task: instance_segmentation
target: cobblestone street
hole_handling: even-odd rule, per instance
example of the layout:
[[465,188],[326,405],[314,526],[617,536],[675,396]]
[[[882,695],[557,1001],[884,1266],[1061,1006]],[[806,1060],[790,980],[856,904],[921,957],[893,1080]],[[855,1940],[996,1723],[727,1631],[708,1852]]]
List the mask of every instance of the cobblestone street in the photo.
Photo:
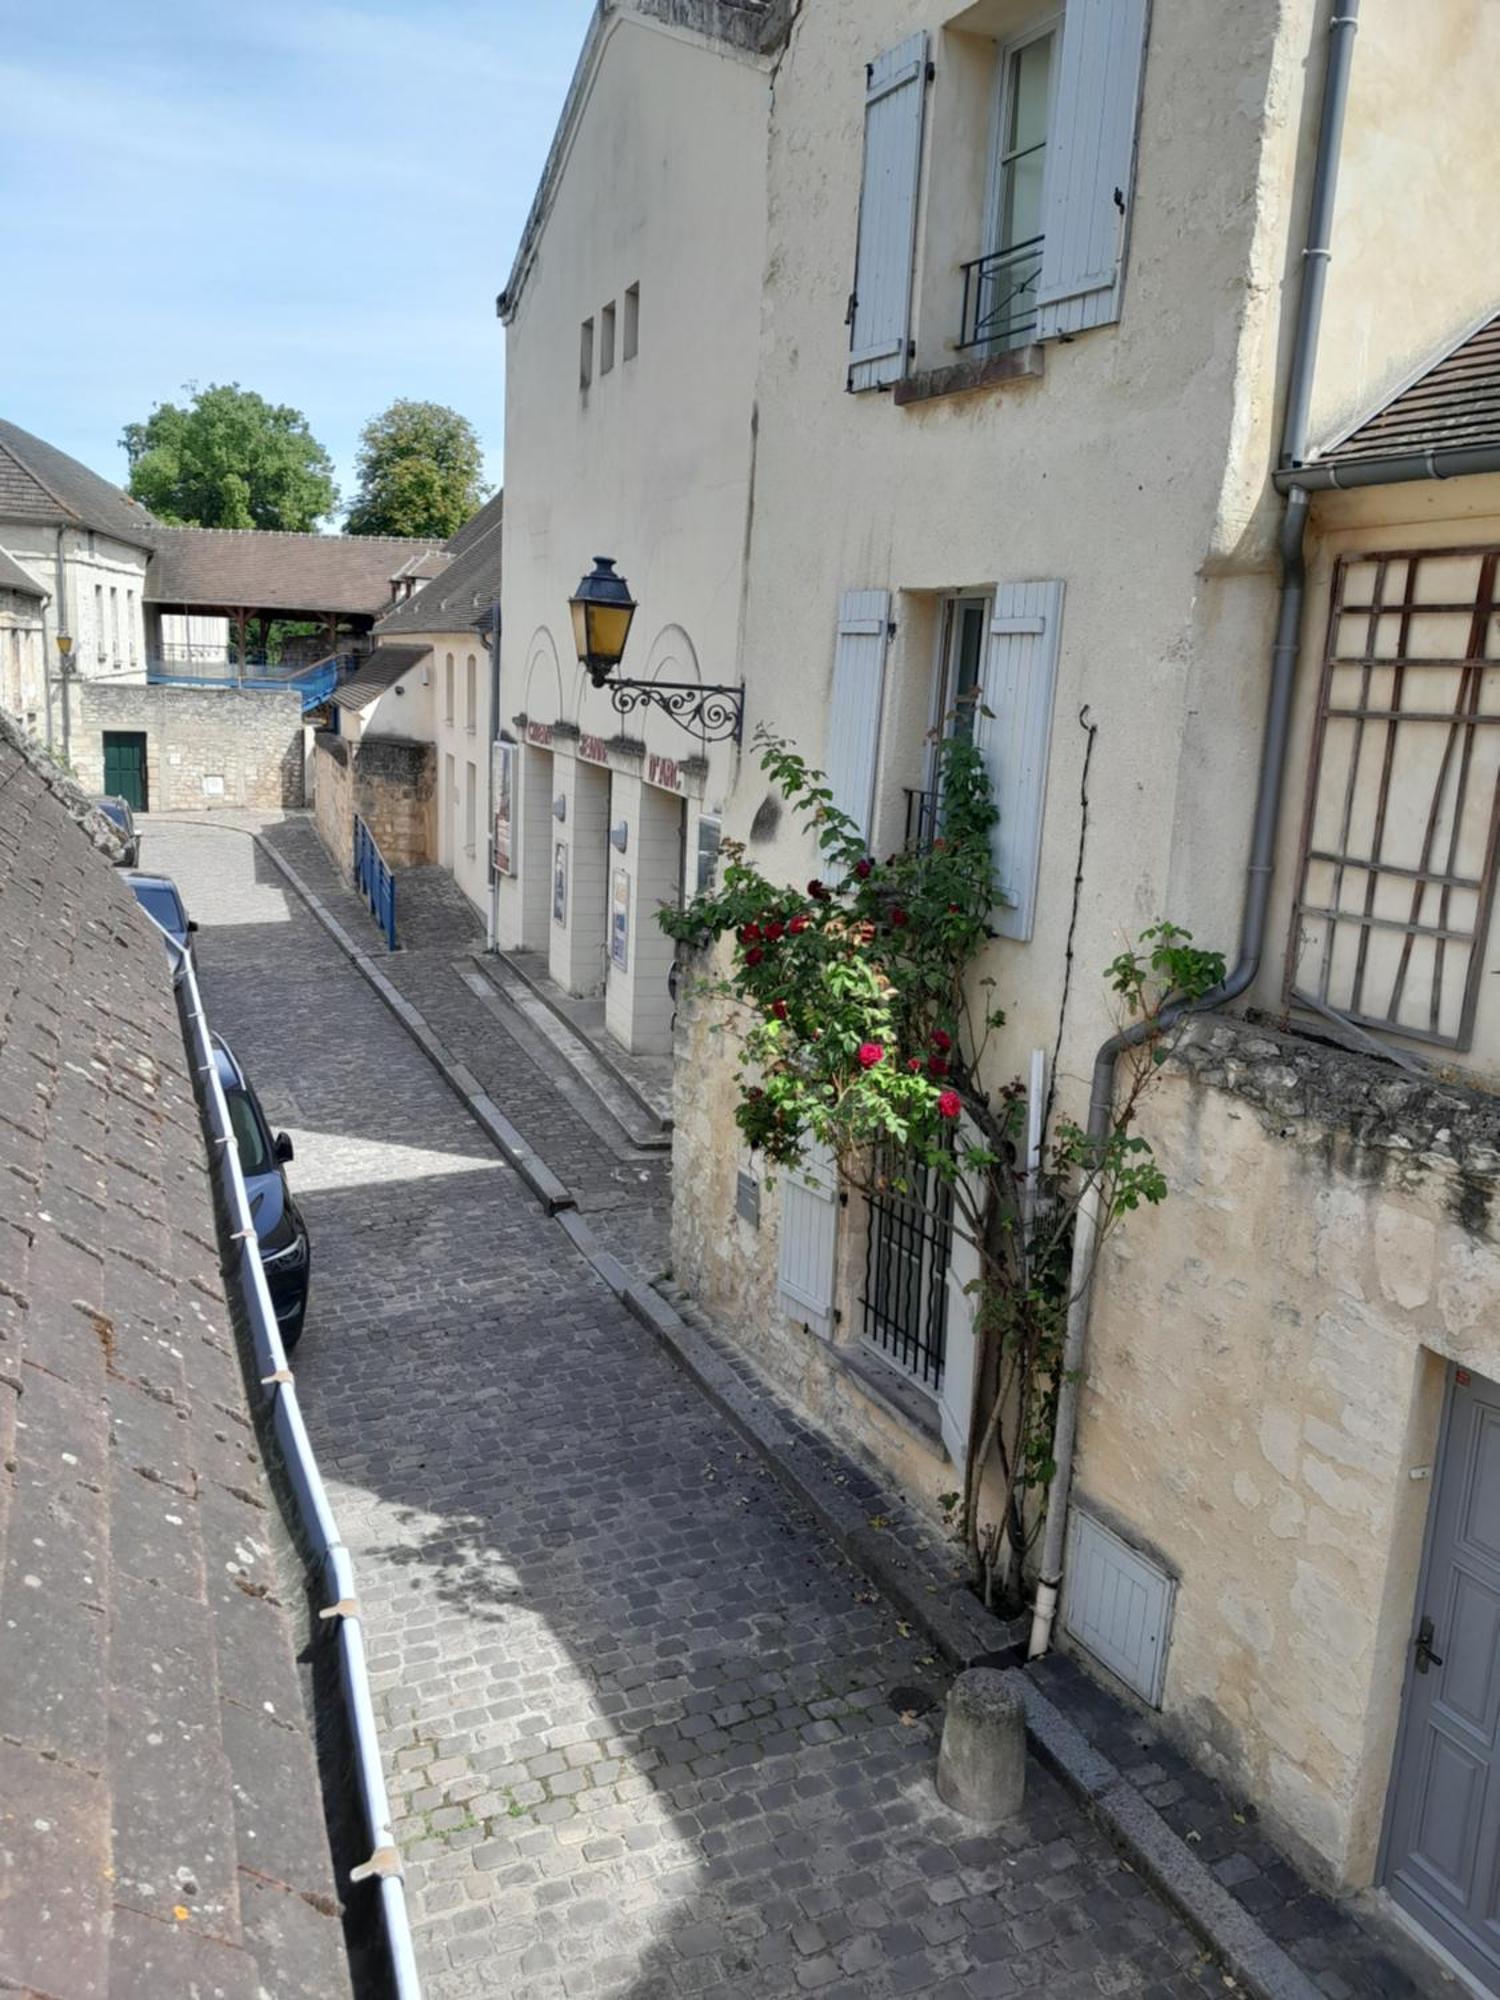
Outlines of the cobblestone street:
[[[633,1320],[498,1156],[431,1066],[248,837],[228,826],[153,821],[144,865],[175,875],[201,928],[198,947],[206,1006],[297,1149],[290,1176],[313,1233],[312,1307],[295,1363],[317,1449],[355,1562],[425,1986],[429,1998],[738,1995],[746,2000],[939,1995],[944,2000],[1224,1994],[1225,1975],[1035,1764],[1024,1819],[983,1837],[936,1802],[933,1718],[915,1689],[941,1701],[944,1677],[917,1637],[802,1516],[734,1432]],[[496,1024],[496,1099],[531,1140],[547,1078]],[[465,991],[451,966],[451,992],[432,968],[431,1019]]]

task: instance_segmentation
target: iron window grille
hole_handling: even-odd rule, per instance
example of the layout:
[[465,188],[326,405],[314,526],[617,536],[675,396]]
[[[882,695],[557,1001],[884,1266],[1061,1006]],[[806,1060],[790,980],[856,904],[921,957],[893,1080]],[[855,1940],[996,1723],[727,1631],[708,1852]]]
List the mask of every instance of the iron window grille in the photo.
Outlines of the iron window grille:
[[1460,1051],[1470,1047],[1494,892],[1500,812],[1500,659],[1495,588],[1500,547],[1474,547],[1345,554],[1334,565],[1285,974],[1285,1004]]
[[1042,235],[962,264],[963,290],[961,330],[958,346],[963,351],[980,345],[998,351],[1024,344],[1034,337],[1037,324],[1037,292],[1041,271]]
[[865,1283],[862,1300],[864,1335],[890,1362],[935,1394],[941,1387],[945,1355],[947,1280],[952,1241],[952,1195],[950,1186],[923,1163],[906,1154],[890,1150],[877,1159],[877,1191],[869,1196]]

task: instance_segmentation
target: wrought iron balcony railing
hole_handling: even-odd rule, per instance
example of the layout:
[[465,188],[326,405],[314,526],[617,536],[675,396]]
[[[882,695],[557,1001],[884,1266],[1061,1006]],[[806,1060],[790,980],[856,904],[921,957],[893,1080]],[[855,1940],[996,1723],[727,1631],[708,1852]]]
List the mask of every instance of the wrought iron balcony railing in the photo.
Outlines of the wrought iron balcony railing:
[[957,346],[962,350],[983,347],[996,351],[1020,345],[1035,336],[1037,321],[1036,296],[1041,272],[1043,236],[1038,236],[963,264],[963,294],[961,333]]
[[907,788],[903,791],[906,804],[904,846],[907,853],[924,854],[931,850],[939,829],[939,792],[935,789],[927,790]]

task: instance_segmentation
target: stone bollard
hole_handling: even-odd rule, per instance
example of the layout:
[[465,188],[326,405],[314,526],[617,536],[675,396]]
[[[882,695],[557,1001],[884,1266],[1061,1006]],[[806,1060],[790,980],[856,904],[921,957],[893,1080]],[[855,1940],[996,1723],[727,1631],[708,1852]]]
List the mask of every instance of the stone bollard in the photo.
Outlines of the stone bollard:
[[1024,1702],[1001,1671],[980,1667],[961,1672],[949,1692],[937,1765],[936,1790],[943,1802],[972,1820],[994,1825],[1020,1811],[1025,1794],[1025,1745]]

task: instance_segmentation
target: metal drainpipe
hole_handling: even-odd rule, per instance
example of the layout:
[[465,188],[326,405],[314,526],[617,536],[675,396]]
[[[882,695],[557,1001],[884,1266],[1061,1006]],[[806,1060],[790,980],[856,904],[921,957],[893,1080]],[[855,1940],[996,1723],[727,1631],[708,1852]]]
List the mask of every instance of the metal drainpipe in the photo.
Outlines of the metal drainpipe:
[[[1288,490],[1279,539],[1281,586],[1237,957],[1224,982],[1197,1000],[1165,1007],[1156,1026],[1170,1026],[1188,1013],[1220,1006],[1244,992],[1256,978],[1262,956],[1292,707],[1305,585],[1304,537],[1309,503],[1307,489],[1293,482],[1307,452],[1310,399],[1330,250],[1333,211],[1359,0],[1334,0],[1316,156],[1283,426],[1280,465]],[[1080,1205],[1075,1230],[1071,1297],[1065,1334],[1054,1439],[1054,1476],[1049,1490],[1028,1658],[1047,1652],[1059,1601],[1077,1426],[1079,1388],[1086,1349],[1101,1220],[1098,1180],[1093,1181]],[[1105,1040],[1096,1055],[1086,1135],[1091,1157],[1101,1155],[1112,1124],[1116,1059],[1157,1031],[1139,1023]]]

